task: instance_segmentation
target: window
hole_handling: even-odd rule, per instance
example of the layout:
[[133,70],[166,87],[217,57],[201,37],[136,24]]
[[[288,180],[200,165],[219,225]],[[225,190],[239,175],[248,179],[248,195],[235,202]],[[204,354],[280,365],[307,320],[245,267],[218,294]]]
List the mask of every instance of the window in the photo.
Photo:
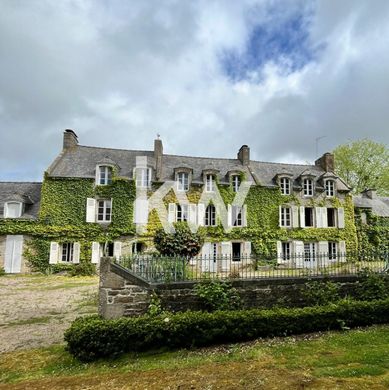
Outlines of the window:
[[280,225],[283,227],[290,227],[291,225],[291,211],[289,207],[281,207],[280,212],[281,212],[280,219]]
[[315,261],[316,256],[316,252],[315,243],[304,243],[304,261]]
[[176,208],[176,220],[177,222],[181,222],[188,221],[188,205],[182,205],[178,204]]
[[239,242],[233,242],[232,245],[232,261],[240,261],[241,259],[241,243]]
[[234,192],[238,192],[240,184],[241,184],[241,180],[239,175],[233,175],[232,178],[232,184],[233,190]]
[[73,262],[73,254],[74,244],[72,243],[63,243],[62,246],[62,254],[61,258],[62,262],[66,262],[70,263]]
[[240,227],[243,226],[243,221],[242,217],[243,211],[242,207],[236,206],[232,206],[232,226],[236,227]]
[[189,174],[185,172],[181,172],[177,174],[177,187],[178,191],[188,191],[189,189]]
[[21,202],[7,202],[5,205],[4,213],[4,217],[7,218],[17,218],[21,217],[22,213],[22,206],[23,206]]
[[287,261],[285,260],[290,260],[291,252],[291,243],[289,242],[282,242],[282,252],[281,254],[282,260]]
[[314,211],[312,207],[305,207],[305,227],[313,227],[314,225],[314,215],[313,211]]
[[327,226],[330,227],[336,227],[336,213],[334,208],[327,208]]
[[291,182],[289,178],[283,177],[282,179],[281,177],[280,183],[281,191],[282,195],[289,195],[290,193],[290,184]]
[[336,242],[328,242],[328,256],[329,260],[335,260],[337,255],[337,249]]
[[303,186],[304,196],[313,196],[313,180],[307,178],[303,180]]
[[214,192],[215,190],[215,176],[211,174],[207,174],[206,177],[206,191],[209,192]]
[[99,166],[98,169],[98,179],[97,184],[100,185],[110,185],[112,182],[112,168],[108,166]]
[[141,188],[146,188],[150,186],[151,182],[151,169],[147,168],[136,168],[136,187]]
[[325,184],[326,196],[329,197],[333,197],[335,194],[335,182],[332,180],[327,180]]
[[97,221],[100,222],[111,222],[111,211],[112,213],[111,204],[111,200],[98,200],[97,203]]
[[208,205],[205,212],[205,226],[215,226],[216,224],[216,210],[214,205]]

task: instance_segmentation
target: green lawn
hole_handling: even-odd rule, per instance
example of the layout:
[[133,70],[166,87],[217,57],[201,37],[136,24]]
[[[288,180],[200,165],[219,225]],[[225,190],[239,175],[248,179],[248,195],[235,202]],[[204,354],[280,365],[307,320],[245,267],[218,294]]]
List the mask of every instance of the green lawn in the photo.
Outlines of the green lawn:
[[376,326],[344,332],[333,332],[280,339],[271,339],[248,343],[221,346],[190,351],[186,350],[167,352],[156,351],[152,353],[130,354],[119,359],[85,364],[76,361],[65,351],[62,345],[43,349],[12,352],[0,354],[0,388],[15,389],[77,388],[84,389],[256,389],[389,389],[389,326]]

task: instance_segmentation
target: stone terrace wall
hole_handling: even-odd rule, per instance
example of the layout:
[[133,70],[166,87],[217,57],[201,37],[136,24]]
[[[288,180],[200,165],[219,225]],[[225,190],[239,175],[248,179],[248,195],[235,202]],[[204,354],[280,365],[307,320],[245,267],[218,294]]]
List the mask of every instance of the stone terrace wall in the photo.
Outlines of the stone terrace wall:
[[[99,313],[105,318],[118,318],[124,316],[136,316],[146,312],[150,303],[151,294],[154,292],[160,297],[163,308],[172,311],[201,310],[200,303],[194,292],[195,282],[188,282],[164,284],[150,284],[127,271],[115,264],[111,264],[110,258],[102,258],[100,266]],[[237,289],[245,308],[268,308],[275,305],[292,306],[301,306],[305,304],[303,292],[307,278],[286,278],[278,279],[274,278],[263,280],[232,280],[232,285]],[[341,296],[353,295],[357,277],[335,277],[331,279],[341,284]],[[311,279],[323,281],[325,279],[316,277]]]

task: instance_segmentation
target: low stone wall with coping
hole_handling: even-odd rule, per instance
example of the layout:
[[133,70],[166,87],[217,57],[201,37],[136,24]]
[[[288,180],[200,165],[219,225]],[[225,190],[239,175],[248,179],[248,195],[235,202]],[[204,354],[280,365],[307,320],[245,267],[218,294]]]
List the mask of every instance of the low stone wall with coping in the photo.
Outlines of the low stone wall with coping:
[[[172,311],[201,310],[200,302],[194,291],[194,287],[198,282],[148,283],[148,282],[120,266],[112,262],[110,258],[102,258],[100,265],[99,303],[99,314],[105,318],[118,318],[124,316],[137,316],[147,312],[152,293],[156,293],[161,300],[163,308]],[[236,288],[241,298],[244,308],[267,308],[277,305],[302,307],[305,303],[303,291],[306,287],[307,281],[311,280],[326,281],[330,280],[339,283],[341,287],[340,292],[341,296],[353,295],[358,278],[354,276],[337,277],[287,278],[278,278],[243,280],[230,280],[231,284]]]

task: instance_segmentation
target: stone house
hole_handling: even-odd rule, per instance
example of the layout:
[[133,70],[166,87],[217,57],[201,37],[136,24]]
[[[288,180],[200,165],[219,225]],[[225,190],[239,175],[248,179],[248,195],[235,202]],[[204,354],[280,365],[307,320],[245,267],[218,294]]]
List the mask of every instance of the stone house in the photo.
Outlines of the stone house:
[[[334,260],[357,247],[357,236],[354,220],[354,211],[350,187],[334,173],[334,157],[327,152],[312,165],[285,164],[255,161],[250,158],[250,148],[244,144],[239,150],[235,159],[165,155],[161,139],[154,140],[154,149],[145,151],[114,149],[79,145],[77,134],[71,130],[65,130],[63,137],[63,149],[45,172],[43,183],[22,183],[17,184],[5,183],[0,184],[0,203],[4,205],[4,218],[0,223],[0,265],[5,263],[4,243],[12,230],[17,231],[16,236],[27,239],[29,231],[48,240],[50,249],[46,259],[52,264],[75,264],[85,261],[97,264],[104,251],[107,255],[120,256],[143,252],[154,252],[153,237],[156,229],[163,226],[151,204],[152,196],[171,184],[163,198],[167,223],[185,221],[203,232],[206,238],[200,255],[215,260],[207,263],[207,271],[211,272],[228,266],[220,258],[225,257],[239,265],[254,254],[276,253],[278,263],[287,263],[298,258],[302,266],[314,264],[318,253],[323,254],[326,261]],[[238,203],[237,195],[245,183],[249,183],[244,198]],[[15,201],[22,204],[22,214],[15,214]],[[224,206],[218,206],[217,199],[222,199]],[[140,232],[136,226],[144,224]],[[18,268],[10,270],[6,272],[18,272]],[[23,222],[29,215],[29,223]]]

